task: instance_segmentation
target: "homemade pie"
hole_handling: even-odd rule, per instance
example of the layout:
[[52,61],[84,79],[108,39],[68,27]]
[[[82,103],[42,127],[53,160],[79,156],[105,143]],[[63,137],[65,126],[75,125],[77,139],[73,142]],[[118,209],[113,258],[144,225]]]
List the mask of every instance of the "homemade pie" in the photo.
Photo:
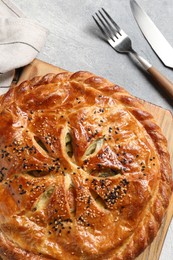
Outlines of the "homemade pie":
[[18,260],[27,259],[90,260],[94,259],[105,260],[111,259],[118,260],[134,259],[138,255],[150,244],[156,235],[166,211],[172,191],[172,183],[170,162],[166,140],[153,118],[144,108],[136,98],[132,96],[122,88],[102,78],[88,72],[79,72],[73,73],[65,72],[57,75],[49,74],[43,77],[36,77],[17,86],[12,86],[6,94],[0,97],[0,255],[2,259]]

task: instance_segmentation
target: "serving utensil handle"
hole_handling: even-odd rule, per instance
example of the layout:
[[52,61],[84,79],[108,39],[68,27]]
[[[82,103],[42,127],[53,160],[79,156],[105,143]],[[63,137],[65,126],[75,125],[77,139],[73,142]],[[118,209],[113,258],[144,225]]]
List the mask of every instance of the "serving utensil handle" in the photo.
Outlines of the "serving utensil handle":
[[156,67],[151,66],[151,67],[147,69],[148,72],[152,77],[159,85],[162,89],[166,91],[170,98],[173,99],[173,83],[170,81],[155,68]]

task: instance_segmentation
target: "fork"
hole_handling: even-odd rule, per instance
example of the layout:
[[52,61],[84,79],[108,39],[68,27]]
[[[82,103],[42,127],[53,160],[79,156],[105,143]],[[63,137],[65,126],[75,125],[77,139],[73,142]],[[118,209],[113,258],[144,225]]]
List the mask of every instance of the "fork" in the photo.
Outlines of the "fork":
[[121,53],[125,53],[133,55],[139,62],[143,67],[153,78],[159,85],[161,87],[168,93],[172,100],[173,98],[173,85],[171,81],[170,81],[163,75],[145,59],[138,54],[132,47],[132,43],[130,38],[129,37],[118,25],[111,17],[104,8],[101,8],[101,12],[100,9],[96,14],[95,12],[95,16],[92,16],[95,22],[101,31],[103,35],[106,40],[117,52]]

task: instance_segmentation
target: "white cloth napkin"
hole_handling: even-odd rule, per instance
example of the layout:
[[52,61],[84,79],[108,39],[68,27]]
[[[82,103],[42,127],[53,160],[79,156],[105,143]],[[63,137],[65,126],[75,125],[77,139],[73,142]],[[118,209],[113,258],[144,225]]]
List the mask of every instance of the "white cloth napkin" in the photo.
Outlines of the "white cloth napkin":
[[8,0],[0,0],[0,94],[5,91],[5,88],[9,87],[12,81],[14,74],[15,69],[22,67],[30,63],[37,55],[39,53],[45,42],[48,31],[37,23],[37,22],[30,19],[26,18],[18,8]]

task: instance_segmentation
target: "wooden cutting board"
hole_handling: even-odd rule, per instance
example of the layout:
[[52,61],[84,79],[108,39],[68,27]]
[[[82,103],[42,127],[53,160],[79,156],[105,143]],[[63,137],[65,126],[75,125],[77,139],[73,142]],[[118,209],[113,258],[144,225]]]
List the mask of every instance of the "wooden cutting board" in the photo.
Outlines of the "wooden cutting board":
[[[164,134],[168,141],[168,148],[170,153],[172,169],[173,169],[173,116],[170,111],[164,109],[153,104],[149,103],[145,101],[142,101],[145,107],[154,117],[156,121],[161,128]],[[166,234],[173,215],[173,195],[170,202],[170,205],[168,209],[167,214],[163,222],[162,226],[153,242],[137,259],[138,260],[159,260],[159,258]],[[27,80],[39,75],[40,76],[44,75],[48,73],[57,73],[65,71],[65,70],[46,63],[39,60],[34,60],[33,62],[24,69],[21,75],[18,83],[20,83],[25,80]]]

